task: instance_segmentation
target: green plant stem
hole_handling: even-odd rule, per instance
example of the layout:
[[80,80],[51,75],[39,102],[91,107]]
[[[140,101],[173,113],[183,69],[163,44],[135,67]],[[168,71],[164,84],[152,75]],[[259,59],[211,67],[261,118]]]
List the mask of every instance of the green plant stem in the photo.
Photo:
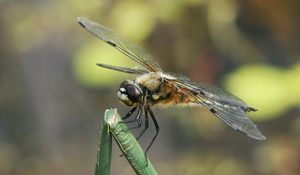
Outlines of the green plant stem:
[[124,155],[134,170],[138,175],[156,175],[157,173],[151,163],[149,159],[145,155],[143,149],[142,149],[133,135],[128,129],[126,125],[120,117],[118,113],[117,114],[117,109],[108,109],[110,110],[106,110],[104,120],[109,126],[110,131],[115,139]]
[[103,125],[101,130],[100,132],[100,136],[97,153],[97,158],[96,162],[95,175],[110,175],[111,158],[112,146],[112,136],[109,130],[109,127],[107,123],[103,122],[102,125]]

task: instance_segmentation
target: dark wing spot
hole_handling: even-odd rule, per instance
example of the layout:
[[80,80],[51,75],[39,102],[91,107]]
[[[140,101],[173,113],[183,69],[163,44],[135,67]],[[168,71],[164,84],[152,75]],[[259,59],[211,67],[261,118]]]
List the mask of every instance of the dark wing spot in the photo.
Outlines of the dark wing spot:
[[116,44],[111,42],[112,41],[106,41],[108,44],[114,47],[118,46]]
[[81,27],[86,28],[86,26],[80,21],[77,22],[81,25],[79,26],[83,26]]
[[209,110],[214,114],[218,113],[212,108]]
[[206,94],[202,91],[200,91],[200,94],[204,96]]
[[254,111],[254,112],[258,110],[252,107],[247,107],[249,106],[246,107],[241,107],[243,111],[248,112]]
[[[191,91],[192,94],[196,96],[199,94],[199,93],[195,91]],[[201,92],[200,93],[201,95]]]
[[249,111],[257,111],[257,109],[252,107],[249,107]]

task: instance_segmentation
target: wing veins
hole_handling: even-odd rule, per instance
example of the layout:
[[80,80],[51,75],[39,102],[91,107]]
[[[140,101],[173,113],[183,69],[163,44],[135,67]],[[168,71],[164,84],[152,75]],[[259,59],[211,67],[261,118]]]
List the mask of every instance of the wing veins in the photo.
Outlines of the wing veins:
[[242,106],[230,106],[230,104],[226,106],[224,106],[219,102],[214,99],[210,98],[209,97],[204,95],[206,93],[203,91],[195,90],[186,84],[181,82],[177,80],[168,80],[174,82],[177,84],[177,88],[181,89],[182,92],[193,97],[201,104],[205,107],[207,108],[215,115],[224,122],[233,128],[233,129],[238,130],[244,133],[250,137],[259,140],[264,140],[266,136],[263,136],[257,127],[246,115],[244,110]]
[[150,73],[146,70],[131,68],[116,66],[108,65],[100,63],[96,64],[101,67],[113,70],[122,72],[131,74],[135,74],[139,75],[147,73]]
[[161,69],[159,65],[155,62],[151,54],[149,53],[144,49],[138,45],[137,45],[122,37],[110,29],[90,20],[86,18],[80,17],[78,17],[77,20],[81,26],[89,32],[91,33],[105,42],[114,47],[122,53],[138,63],[146,68],[150,71],[155,72],[161,71]]
[[149,70],[155,72],[153,71],[157,71],[148,65],[146,64],[144,64],[146,63],[142,60],[138,58],[141,58],[132,53],[130,53],[123,47],[121,47],[121,44],[119,46],[117,45],[112,47],[114,47],[120,51],[122,53],[135,61],[143,66]]

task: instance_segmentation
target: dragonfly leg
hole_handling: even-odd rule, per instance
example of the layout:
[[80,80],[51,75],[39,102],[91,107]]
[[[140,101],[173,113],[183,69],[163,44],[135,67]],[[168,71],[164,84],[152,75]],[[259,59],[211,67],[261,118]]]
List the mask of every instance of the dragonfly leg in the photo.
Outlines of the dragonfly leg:
[[126,123],[130,123],[137,122],[137,126],[131,127],[130,126],[129,131],[131,129],[140,128],[143,122],[142,111],[142,107],[139,106],[138,109],[136,117],[132,120],[123,122]]
[[[133,122],[137,122],[137,125],[132,127],[129,127],[129,130],[134,129],[140,128],[143,122],[142,112],[140,112],[135,119],[135,120],[130,121]],[[141,109],[140,111],[142,111]]]
[[128,118],[136,111],[137,107],[136,105],[135,107],[134,107],[123,117],[121,118],[124,120]]
[[136,110],[138,108],[137,114],[136,115],[134,119],[132,120],[126,121],[122,121],[119,123],[124,123],[126,124],[136,122],[138,122],[138,126],[136,127],[132,127],[125,130],[123,131],[131,130],[129,129],[137,128],[141,126],[142,120],[141,116],[142,114],[142,110],[140,109],[143,109],[139,106],[135,106],[137,107],[133,107],[124,117],[121,118],[124,120],[125,120],[131,117],[132,115]]
[[155,118],[154,114],[150,108],[147,108],[146,111],[146,113],[149,113],[152,120],[155,126],[155,128],[156,132],[149,145],[146,149],[145,152],[145,156],[146,154],[156,139],[160,130],[159,126]]
[[143,130],[141,132],[137,137],[136,139],[139,140],[139,139],[145,132],[148,128],[149,126],[149,122],[148,117],[149,119],[148,114],[148,113],[146,109],[144,109],[145,117],[145,126]]

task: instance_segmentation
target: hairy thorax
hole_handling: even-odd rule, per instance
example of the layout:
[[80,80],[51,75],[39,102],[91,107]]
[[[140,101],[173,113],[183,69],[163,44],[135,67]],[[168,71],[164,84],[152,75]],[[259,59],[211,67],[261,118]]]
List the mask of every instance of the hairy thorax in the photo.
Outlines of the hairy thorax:
[[145,74],[138,77],[137,77],[136,81],[139,85],[140,86],[147,91],[145,95],[147,96],[147,103],[151,105],[156,106],[165,107],[173,105],[179,105],[183,106],[192,104],[196,104],[194,98],[189,95],[181,89],[179,89],[176,85],[169,81],[166,81],[165,78],[169,80],[176,80],[176,78],[172,76],[165,74],[161,73],[151,72],[152,73]]

